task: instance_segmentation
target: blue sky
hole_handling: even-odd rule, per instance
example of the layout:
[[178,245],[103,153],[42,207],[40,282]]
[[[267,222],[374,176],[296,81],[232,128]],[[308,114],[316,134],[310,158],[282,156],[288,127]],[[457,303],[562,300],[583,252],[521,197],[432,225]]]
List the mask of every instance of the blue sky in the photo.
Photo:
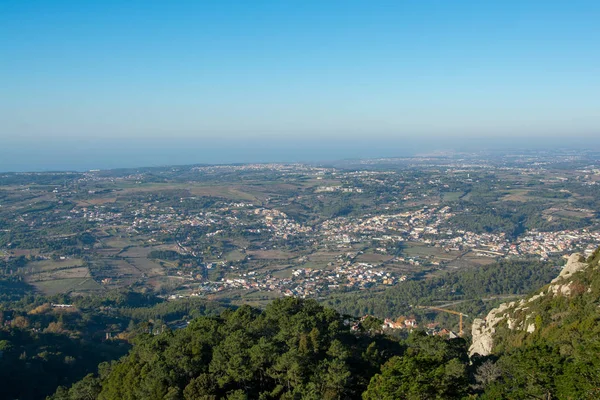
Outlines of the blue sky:
[[600,1],[324,1],[60,1],[3,0],[0,4],[0,136],[8,147],[17,142],[30,143],[72,139],[94,141],[110,139],[136,140],[140,138],[215,140],[233,139],[294,141],[345,138],[446,138],[534,136],[592,136],[600,133]]

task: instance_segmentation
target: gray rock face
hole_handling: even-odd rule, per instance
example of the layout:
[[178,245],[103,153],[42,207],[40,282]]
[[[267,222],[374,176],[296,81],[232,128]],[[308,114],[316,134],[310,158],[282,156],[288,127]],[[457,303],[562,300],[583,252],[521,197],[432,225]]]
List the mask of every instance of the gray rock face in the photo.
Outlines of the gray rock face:
[[473,340],[472,344],[469,349],[469,353],[472,357],[475,354],[485,355],[489,355],[491,353],[493,346],[493,329],[489,329],[486,325],[486,320],[477,318],[473,320],[472,328],[472,332]]
[[[493,334],[494,336],[496,326],[503,320],[507,319],[507,315],[506,311],[515,305],[515,302],[501,304],[498,308],[492,309],[485,319],[475,319],[472,326],[472,344],[469,349],[469,353],[472,357],[475,353],[484,356],[491,354],[493,346]],[[508,318],[507,322],[510,329],[514,325],[514,321]]]
[[560,273],[559,276],[552,280],[552,284],[562,279],[570,277],[574,273],[586,268],[588,264],[579,260],[584,257],[579,253],[573,253],[569,258],[565,266]]
[[[578,253],[574,253],[569,258],[567,263],[558,276],[551,283],[546,289],[528,299],[523,299],[518,302],[503,303],[497,308],[491,310],[485,319],[475,319],[472,326],[472,344],[469,349],[470,356],[477,354],[484,356],[491,354],[494,344],[494,336],[497,326],[501,321],[505,321],[508,329],[515,329],[524,330],[532,334],[535,330],[535,325],[532,323],[526,324],[522,322],[518,324],[516,320],[511,316],[513,312],[523,313],[528,309],[528,305],[546,296],[562,295],[569,296],[571,292],[570,284],[567,280],[571,275],[587,267],[587,263],[580,261],[583,257]],[[526,321],[533,316],[527,315],[524,320]]]

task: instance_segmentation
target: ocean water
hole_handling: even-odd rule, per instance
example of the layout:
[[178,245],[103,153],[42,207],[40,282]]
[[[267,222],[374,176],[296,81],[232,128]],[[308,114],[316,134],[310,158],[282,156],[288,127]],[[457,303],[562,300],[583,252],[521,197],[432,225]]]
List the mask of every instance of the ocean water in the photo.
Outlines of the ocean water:
[[0,172],[45,171],[83,171],[93,169],[195,164],[216,164],[266,162],[324,162],[345,159],[388,157],[400,157],[439,151],[467,151],[490,150],[520,151],[525,150],[566,148],[581,149],[600,148],[598,138],[531,138],[527,137],[511,138],[487,138],[483,137],[459,138],[379,137],[349,137],[340,136],[336,138],[298,138],[293,140],[276,138],[201,139],[197,138],[121,139],[88,140],[82,139],[0,140]]
[[266,162],[307,162],[330,161],[349,158],[364,158],[402,156],[410,155],[416,151],[415,147],[409,147],[401,143],[384,142],[374,143],[345,139],[324,141],[316,139],[304,141],[287,142],[265,139],[253,140],[209,141],[180,139],[176,140],[113,140],[89,142],[85,141],[21,142],[0,148],[0,171],[60,171],[67,170],[78,171],[113,168],[195,164],[216,164]]

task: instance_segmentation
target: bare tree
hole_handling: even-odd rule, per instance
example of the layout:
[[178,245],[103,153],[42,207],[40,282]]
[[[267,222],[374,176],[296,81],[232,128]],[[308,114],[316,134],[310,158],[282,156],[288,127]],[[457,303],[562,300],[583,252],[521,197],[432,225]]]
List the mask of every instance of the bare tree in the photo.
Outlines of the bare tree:
[[500,367],[495,363],[490,360],[486,360],[482,365],[478,367],[476,372],[474,376],[477,383],[476,388],[483,389],[503,375]]

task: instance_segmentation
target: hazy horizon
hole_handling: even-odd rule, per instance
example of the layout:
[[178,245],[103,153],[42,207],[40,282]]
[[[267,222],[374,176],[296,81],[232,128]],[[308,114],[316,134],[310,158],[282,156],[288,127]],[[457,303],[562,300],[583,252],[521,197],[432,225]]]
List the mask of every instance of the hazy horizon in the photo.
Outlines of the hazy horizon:
[[24,143],[13,142],[9,147],[0,149],[0,172],[73,171],[84,171],[92,169],[107,169],[164,166],[170,165],[293,162],[328,162],[349,159],[361,159],[414,156],[438,152],[478,152],[483,151],[516,152],[556,150],[588,150],[592,147],[600,145],[600,139],[591,137],[572,138],[566,143],[562,137],[549,138],[503,138],[461,139],[451,138],[432,141],[428,138],[422,139],[385,139],[379,138],[346,141],[342,140],[321,140],[316,143],[296,141],[255,140],[249,139],[233,143],[215,140],[152,140],[140,141],[134,140],[110,142],[93,141],[51,142],[39,143],[35,146],[28,146]]
[[600,2],[594,1],[549,2],[512,0],[501,2],[427,2],[307,1],[299,3],[263,1],[245,2],[81,2],[70,0],[34,1],[0,3],[0,170],[82,169],[171,164],[326,160],[398,156],[445,149],[500,147],[589,147],[600,134],[600,53],[596,50],[600,39]]

